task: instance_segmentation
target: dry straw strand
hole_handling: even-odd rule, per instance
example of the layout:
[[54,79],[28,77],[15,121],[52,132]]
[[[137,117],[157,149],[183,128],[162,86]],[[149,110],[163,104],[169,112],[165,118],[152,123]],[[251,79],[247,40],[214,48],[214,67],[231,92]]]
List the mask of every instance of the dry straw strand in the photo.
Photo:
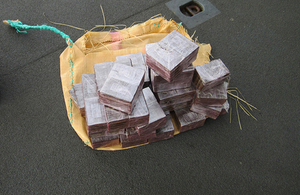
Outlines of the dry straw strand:
[[100,3],[100,7],[102,12],[103,20],[103,24],[104,26],[102,30],[104,30],[106,25],[106,21],[104,11],[102,6]]
[[232,94],[230,90],[227,90],[227,93],[232,96],[246,104],[257,110],[258,110],[258,109],[244,100],[236,95],[233,94],[233,92]]
[[[240,94],[242,98],[246,101],[245,99],[246,99],[237,87],[228,87],[229,92],[230,91],[235,90],[239,93],[237,94]],[[247,103],[247,105],[252,112],[252,109]],[[230,77],[230,79],[231,79],[231,78]],[[229,81],[228,82],[229,84]]]
[[239,114],[238,109],[238,99],[236,102],[236,110],[239,124],[240,130],[242,130],[242,128]]
[[252,117],[253,119],[257,121],[257,120],[246,108],[246,107],[239,102],[239,105],[247,115]]
[[[196,32],[196,30],[195,30],[191,37],[192,40]],[[197,40],[197,37],[196,38]]]
[[[257,108],[247,102],[242,94],[238,88],[234,87],[228,87],[227,92],[229,96],[229,98],[234,100],[236,103],[236,111],[238,119],[239,126],[242,131],[242,128],[241,121],[238,109],[240,107],[246,115],[251,117],[255,120],[257,121],[257,118],[253,116],[254,115],[249,112],[254,110],[251,109],[253,108],[257,110],[258,110]],[[230,107],[230,124],[231,122],[231,111],[232,109]],[[247,109],[242,103],[246,104],[250,110]],[[242,98],[240,97],[238,96],[242,96]]]
[[[230,113],[230,122],[231,124],[232,114],[232,110],[231,106],[229,107]],[[230,99],[230,103],[231,105],[231,101]]]
[[54,22],[50,20],[49,19],[45,14],[44,12],[43,15],[47,20],[49,22],[56,25],[66,26],[72,28],[79,30],[81,30],[85,32],[86,32],[88,31],[82,28],[71,25],[66,24],[62,23]]

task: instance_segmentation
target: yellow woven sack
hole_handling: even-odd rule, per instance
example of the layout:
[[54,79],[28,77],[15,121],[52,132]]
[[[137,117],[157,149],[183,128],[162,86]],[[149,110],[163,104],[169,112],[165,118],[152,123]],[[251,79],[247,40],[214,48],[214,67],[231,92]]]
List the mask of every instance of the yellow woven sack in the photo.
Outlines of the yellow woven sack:
[[[68,116],[72,126],[78,135],[86,145],[92,147],[88,135],[87,135],[85,118],[81,116],[78,109],[73,105],[69,91],[73,84],[80,83],[82,74],[87,74],[94,73],[93,64],[111,61],[115,61],[117,56],[141,52],[145,54],[145,45],[151,43],[157,42],[174,30],[176,30],[188,38],[191,39],[184,28],[173,20],[169,21],[162,17],[158,17],[122,30],[114,32],[107,31],[97,32],[88,32],[78,39],[71,47],[67,47],[60,56],[60,71],[63,93],[67,111],[68,111]],[[209,58],[211,50],[211,46],[208,44],[201,44],[197,43],[199,46],[199,50],[196,61],[192,65],[200,65],[210,62]],[[113,146],[108,146],[97,148],[99,150],[115,150],[128,149],[121,147],[121,143]],[[179,131],[175,129],[175,135],[179,133]]]

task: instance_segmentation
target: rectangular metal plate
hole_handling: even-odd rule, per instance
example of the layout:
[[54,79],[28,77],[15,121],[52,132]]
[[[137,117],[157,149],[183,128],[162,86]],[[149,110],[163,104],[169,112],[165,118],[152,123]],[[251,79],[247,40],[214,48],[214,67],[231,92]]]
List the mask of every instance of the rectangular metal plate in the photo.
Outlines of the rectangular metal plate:
[[208,1],[206,0],[196,0],[194,1],[203,6],[203,11],[200,12],[191,17],[185,15],[181,12],[179,7],[191,1],[192,0],[173,0],[168,2],[167,1],[166,5],[175,15],[179,17],[179,18],[184,24],[189,29],[194,27],[212,18],[220,13],[220,11],[213,5]]

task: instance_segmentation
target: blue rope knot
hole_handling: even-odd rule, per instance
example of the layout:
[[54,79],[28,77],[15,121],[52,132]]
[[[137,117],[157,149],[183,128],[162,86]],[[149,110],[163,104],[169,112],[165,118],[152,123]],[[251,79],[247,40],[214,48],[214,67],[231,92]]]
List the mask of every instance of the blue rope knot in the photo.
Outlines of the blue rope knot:
[[22,31],[19,29],[24,29],[20,27],[24,24],[20,21],[12,22],[11,20],[7,20],[10,26],[15,28],[17,31],[17,33],[27,33],[27,31]]

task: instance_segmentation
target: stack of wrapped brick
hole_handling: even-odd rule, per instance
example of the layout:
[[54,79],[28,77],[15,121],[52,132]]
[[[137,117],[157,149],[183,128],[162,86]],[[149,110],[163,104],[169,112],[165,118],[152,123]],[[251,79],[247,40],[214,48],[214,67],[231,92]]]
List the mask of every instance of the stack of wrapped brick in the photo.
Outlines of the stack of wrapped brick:
[[199,47],[195,43],[176,31],[173,31],[159,42],[146,45],[146,54],[138,53],[121,56],[118,56],[114,62],[99,63],[94,65],[94,74],[82,74],[82,83],[75,84],[70,93],[82,116],[85,117],[87,126],[87,134],[89,137],[93,148],[104,147],[120,144],[124,148],[171,138],[177,133],[184,132],[188,130],[203,126],[207,117],[215,119],[218,115],[227,111],[229,107],[227,100],[227,96],[226,89],[228,84],[223,81],[230,75],[228,70],[221,60],[216,60],[204,65],[193,67],[192,63],[196,59]]
[[[107,62],[94,65],[94,74],[82,74],[82,83],[75,84],[73,88],[70,92],[76,105],[80,110],[83,117],[85,117],[87,126],[87,133],[91,141],[93,148],[103,147],[120,144],[120,140],[123,148],[149,142],[147,140],[156,136],[156,131],[152,129],[157,129],[166,125],[166,116],[157,101],[154,95],[149,87],[142,88],[150,81],[144,78],[150,78],[145,75],[146,69],[144,56],[140,53],[138,54],[123,56],[112,62]],[[140,64],[132,65],[131,56],[138,62],[137,57],[139,55]]]
[[203,114],[209,118],[216,119],[219,115],[228,112],[229,106],[227,99],[227,93],[228,83],[224,81],[228,78],[230,73],[228,69],[222,61],[219,58],[218,60],[214,60],[208,63],[201,66],[196,66],[196,70],[194,75],[193,82],[196,88],[196,95],[192,104],[191,109],[192,111]]

